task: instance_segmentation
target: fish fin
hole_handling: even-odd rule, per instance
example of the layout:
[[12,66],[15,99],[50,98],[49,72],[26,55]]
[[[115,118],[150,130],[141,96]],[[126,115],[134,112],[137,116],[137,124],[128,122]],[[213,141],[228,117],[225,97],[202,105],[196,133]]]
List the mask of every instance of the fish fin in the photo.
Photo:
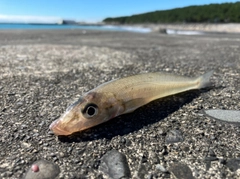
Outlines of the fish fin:
[[144,98],[135,98],[137,99],[133,99],[128,101],[124,104],[125,108],[125,109],[124,113],[128,113],[132,112],[136,109],[146,104],[147,103],[149,102]]
[[197,88],[200,89],[208,87],[212,86],[211,85],[210,78],[212,75],[214,71],[212,71],[214,70],[210,71],[197,78],[198,84]]

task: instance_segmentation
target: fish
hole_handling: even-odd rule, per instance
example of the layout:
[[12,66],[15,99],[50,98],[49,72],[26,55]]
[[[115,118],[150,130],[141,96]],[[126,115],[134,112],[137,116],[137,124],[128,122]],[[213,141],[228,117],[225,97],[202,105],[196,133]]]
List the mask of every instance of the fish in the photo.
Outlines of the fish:
[[96,126],[120,115],[132,112],[138,108],[154,100],[186,91],[210,87],[211,84],[210,79],[214,71],[210,71],[198,77],[188,77],[180,76],[168,73],[159,72],[151,73],[146,73],[135,75],[113,80],[102,84],[99,86],[82,95],[77,101],[70,105],[62,116],[58,119],[52,122],[49,128],[52,130],[55,135],[61,135],[66,136]]

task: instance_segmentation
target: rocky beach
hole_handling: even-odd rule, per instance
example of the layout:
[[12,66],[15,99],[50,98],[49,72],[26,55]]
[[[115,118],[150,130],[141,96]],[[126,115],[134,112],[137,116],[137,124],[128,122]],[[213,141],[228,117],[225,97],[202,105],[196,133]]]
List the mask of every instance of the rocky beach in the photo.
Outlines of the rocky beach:
[[[86,30],[0,30],[0,37],[0,159],[0,178],[7,179],[29,178],[41,179],[52,178],[63,179],[86,178],[147,178],[151,179],[162,178],[208,179],[227,178],[235,179],[240,178],[240,121],[231,122],[218,120],[205,114],[204,111],[214,109],[229,110],[240,111],[240,37],[238,33],[211,34],[195,35],[190,36],[161,34],[157,31],[150,33],[142,33]],[[212,87],[208,89],[190,91],[156,100],[138,109],[132,113],[117,117],[108,122],[68,137],[57,137],[49,129],[49,125],[63,113],[70,104],[79,98],[82,94],[103,83],[115,79],[135,74],[160,71],[192,77],[200,75],[211,70],[215,70],[211,79]],[[223,118],[228,118],[227,113],[222,112]],[[213,32],[219,31],[216,27]]]
[[155,25],[157,24],[139,25],[139,26],[151,28],[152,31],[154,32],[158,32],[162,30],[163,29],[170,29],[179,30],[202,31],[208,33],[234,33],[239,34],[240,32],[240,24],[238,23],[225,23],[227,24],[217,23],[214,24],[210,23],[193,23],[179,24],[175,23],[177,24],[163,24]]

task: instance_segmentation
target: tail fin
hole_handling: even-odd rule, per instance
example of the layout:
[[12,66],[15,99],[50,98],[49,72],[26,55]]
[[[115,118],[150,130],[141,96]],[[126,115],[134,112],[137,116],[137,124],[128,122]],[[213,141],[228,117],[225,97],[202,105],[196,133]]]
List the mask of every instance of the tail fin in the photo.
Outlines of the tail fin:
[[198,89],[207,88],[205,87],[210,87],[211,85],[210,78],[212,75],[214,71],[212,71],[214,70],[210,71],[197,78],[198,84]]

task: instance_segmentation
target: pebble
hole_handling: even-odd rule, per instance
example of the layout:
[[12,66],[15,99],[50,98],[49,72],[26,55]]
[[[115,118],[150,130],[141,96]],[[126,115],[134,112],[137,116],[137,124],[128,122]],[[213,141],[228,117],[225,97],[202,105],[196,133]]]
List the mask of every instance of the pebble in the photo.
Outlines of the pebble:
[[166,173],[167,172],[166,167],[165,169],[162,165],[158,164],[156,166],[156,170],[158,170],[164,173]]
[[174,175],[176,179],[194,179],[194,177],[193,177],[191,169],[185,164],[181,163],[174,163],[174,164],[170,166],[169,171]]
[[158,129],[158,134],[163,135],[164,134],[164,130],[162,129]]
[[146,178],[145,174],[146,175],[148,171],[146,167],[148,165],[149,165],[147,162],[146,156],[142,155],[142,159],[140,160],[139,165],[137,170],[134,174],[133,178]]
[[184,139],[181,131],[179,130],[172,130],[168,132],[165,139],[166,143],[173,143],[182,142]]
[[238,171],[236,170],[240,169],[240,158],[235,158],[237,159],[230,159],[226,162],[226,166],[233,172]]
[[32,171],[34,172],[38,172],[39,170],[39,166],[35,164],[34,163],[31,167]]
[[126,156],[116,150],[110,150],[112,151],[108,151],[101,159],[99,170],[105,174],[108,175],[109,178],[117,179],[122,178],[130,178],[131,176],[130,170],[128,165]]
[[60,171],[59,167],[55,164],[49,161],[44,160],[41,160],[34,162],[23,178],[24,179],[53,179],[57,177],[59,175]]
[[214,156],[208,156],[210,157],[206,157],[205,156],[204,161],[206,164],[206,170],[209,170],[211,166],[211,162],[219,160],[218,159],[218,158]]
[[212,109],[210,110],[206,110],[204,111],[206,115],[215,119],[226,122],[231,123],[238,125],[240,125],[240,111],[238,110],[226,110],[216,109]]

